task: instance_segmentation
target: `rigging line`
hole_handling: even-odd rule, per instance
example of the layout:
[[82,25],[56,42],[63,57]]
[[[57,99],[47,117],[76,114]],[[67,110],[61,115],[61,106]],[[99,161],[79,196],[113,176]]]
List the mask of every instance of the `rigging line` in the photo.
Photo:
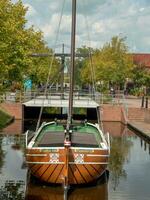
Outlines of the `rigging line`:
[[[91,45],[90,32],[88,20],[87,15],[87,13],[84,14],[85,20],[85,22],[87,30],[87,35],[89,43],[89,48],[90,46],[89,50],[89,54],[90,66],[92,76],[91,77],[93,86],[94,94],[95,96],[97,89],[97,87],[95,81],[96,83],[96,77],[94,68],[93,63],[92,55],[91,50]],[[97,109],[98,124],[100,124],[102,130],[104,133],[103,123],[101,118],[102,116],[101,117],[101,112],[100,108],[98,109],[97,107],[96,111]],[[85,0],[83,0],[83,5],[85,9],[86,3],[85,5]]]
[[[64,8],[66,0],[63,0],[63,2],[60,16],[59,21],[58,28],[56,34],[56,38],[54,44],[54,49],[52,57],[50,62],[49,63],[50,68],[49,66],[49,68],[48,75],[45,88],[44,93],[44,97],[46,97],[46,95],[47,91],[50,78],[52,67],[54,61],[55,55],[55,51],[57,44],[59,34],[60,30],[61,23],[62,21],[62,17],[64,12]],[[41,107],[38,120],[36,128],[36,132],[38,130],[40,123],[43,110],[44,106],[44,100],[43,98],[43,103]]]
[[[61,66],[61,68],[57,70],[53,76],[49,81],[50,81],[54,84],[58,79],[64,68],[64,66]],[[54,79],[55,77],[55,81]],[[57,74],[57,75],[56,76],[56,74]]]
[[[94,94],[95,94],[96,88],[96,83],[95,85],[96,77],[95,72],[93,64],[92,54],[91,49],[91,42],[89,30],[90,30],[89,27],[87,16],[86,12],[85,15],[84,13],[86,27],[87,31],[87,35],[89,44],[88,43],[89,48],[88,52],[89,50],[89,56],[90,64],[89,65],[91,70],[92,78],[91,76],[92,81],[92,85]],[[85,3],[85,0],[83,0],[83,5],[84,9],[86,5]]]
[[[57,70],[57,75],[54,75],[51,79],[50,81],[52,82],[49,88],[51,89],[51,88],[54,84],[54,82],[55,84],[57,80],[58,82],[58,78],[59,79],[62,72],[63,69],[64,71],[64,66],[61,66],[61,68]],[[55,79],[55,80],[52,79],[56,78]]]
[[61,73],[63,69],[63,67],[61,67],[59,71],[58,69],[57,76],[56,75],[55,80],[53,80],[54,77],[50,80],[53,81],[51,85],[50,84],[50,89],[57,80],[58,82],[58,80],[60,77]]

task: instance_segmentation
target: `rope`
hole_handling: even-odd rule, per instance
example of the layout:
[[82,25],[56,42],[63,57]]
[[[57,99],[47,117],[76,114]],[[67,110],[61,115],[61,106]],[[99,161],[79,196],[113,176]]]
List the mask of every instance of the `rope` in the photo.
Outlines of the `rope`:
[[[47,93],[48,87],[48,86],[50,78],[52,67],[54,61],[55,55],[55,51],[57,44],[59,34],[60,30],[61,23],[64,10],[64,8],[66,0],[63,0],[62,8],[60,16],[59,21],[58,27],[55,40],[54,45],[55,48],[54,49],[52,58],[49,64],[50,67],[49,68],[48,75],[45,88],[44,93],[45,98]],[[38,120],[36,128],[36,132],[38,130],[40,123],[43,110],[44,106],[44,101],[43,99],[43,103],[41,107]]]
[[[96,83],[95,85],[96,78],[93,62],[91,48],[91,43],[89,27],[87,16],[87,14],[84,14],[86,27],[87,31],[87,35],[89,44],[88,47],[89,45],[89,56],[90,64],[89,64],[91,71],[91,78],[93,90],[94,95],[95,95],[97,88]],[[101,128],[101,129],[104,133],[103,123],[101,119],[101,111],[99,106],[96,110],[97,110],[98,123]],[[85,9],[85,0],[83,0],[83,5]]]
[[[91,44],[90,33],[89,29],[90,31],[87,17],[87,14],[84,14],[86,27],[87,31],[87,35],[89,44],[88,43],[89,49],[89,59],[90,63],[89,64],[91,71],[91,76],[92,86],[93,92],[95,95],[96,87],[95,81],[96,79],[95,72],[93,62],[91,48]],[[85,5],[85,0],[83,0],[83,5],[85,9],[86,3]]]
[[55,83],[59,80],[61,74],[63,69],[64,69],[63,65],[57,72],[57,76],[56,74],[55,79],[53,82],[54,77],[50,80],[53,81],[50,87],[51,88],[54,84]]

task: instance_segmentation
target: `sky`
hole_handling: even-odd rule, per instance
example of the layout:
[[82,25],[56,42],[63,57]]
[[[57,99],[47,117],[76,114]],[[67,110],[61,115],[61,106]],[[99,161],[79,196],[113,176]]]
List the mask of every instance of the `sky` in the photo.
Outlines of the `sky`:
[[[77,22],[76,45],[78,48],[84,45],[89,46],[95,48],[101,48],[105,43],[110,41],[113,36],[117,36],[126,37],[126,41],[130,52],[141,53],[150,53],[150,0],[77,0]],[[26,15],[27,21],[28,19],[27,27],[34,25],[37,30],[42,30],[44,34],[45,41],[47,42],[49,47],[56,49],[63,43],[65,44],[67,49],[70,45],[71,19],[71,0],[22,0],[25,6],[28,7],[28,11]],[[60,19],[61,19],[60,30],[59,26]],[[13,0],[14,3],[18,0]],[[61,13],[63,13],[62,18],[61,17]]]

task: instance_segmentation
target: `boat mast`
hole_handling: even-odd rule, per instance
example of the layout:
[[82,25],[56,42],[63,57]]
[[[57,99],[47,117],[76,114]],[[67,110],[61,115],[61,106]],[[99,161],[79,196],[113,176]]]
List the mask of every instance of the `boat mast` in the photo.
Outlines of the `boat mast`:
[[71,58],[70,75],[70,82],[69,99],[69,108],[68,112],[67,129],[69,130],[70,125],[72,121],[73,107],[73,98],[74,82],[74,76],[75,60],[75,43],[76,27],[76,0],[72,0],[72,22],[71,39]]

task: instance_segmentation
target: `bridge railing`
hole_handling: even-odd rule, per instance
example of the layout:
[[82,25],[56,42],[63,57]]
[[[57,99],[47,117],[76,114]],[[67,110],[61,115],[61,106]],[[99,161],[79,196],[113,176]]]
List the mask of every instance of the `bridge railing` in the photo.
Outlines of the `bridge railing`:
[[[26,102],[32,100],[36,103],[36,100],[43,100],[47,99],[48,101],[55,100],[68,100],[69,98],[69,94],[68,90],[66,90],[62,93],[60,90],[56,91],[54,90],[48,91],[46,95],[45,95],[43,91],[37,90],[33,90],[31,91],[19,91],[13,92],[9,91],[3,92],[0,93],[0,102],[19,102],[21,103]],[[86,90],[75,90],[74,93],[74,99],[79,99],[80,101],[82,100],[84,101],[85,100],[89,101],[92,100],[96,101],[99,105],[106,104],[107,104],[117,105],[122,104],[124,107],[127,114],[127,107],[126,100],[124,94],[120,93],[112,94],[103,94],[98,92],[94,94],[92,93],[90,93]]]
[[[55,92],[47,92],[46,96],[44,93],[40,92],[35,92],[28,96],[29,95],[25,95],[24,97],[24,100],[25,102],[30,100],[33,99],[34,104],[38,103],[40,100],[40,103],[43,99],[43,101],[47,100],[49,104],[50,103],[52,102],[50,101],[59,100],[61,104],[64,100],[69,100],[69,93],[67,92],[62,93],[60,92],[61,93]],[[85,101],[90,103],[91,100],[99,101],[97,100],[100,99],[100,94],[98,94],[94,95],[89,93],[79,92],[75,91],[73,97],[75,100],[79,100],[84,102]]]

